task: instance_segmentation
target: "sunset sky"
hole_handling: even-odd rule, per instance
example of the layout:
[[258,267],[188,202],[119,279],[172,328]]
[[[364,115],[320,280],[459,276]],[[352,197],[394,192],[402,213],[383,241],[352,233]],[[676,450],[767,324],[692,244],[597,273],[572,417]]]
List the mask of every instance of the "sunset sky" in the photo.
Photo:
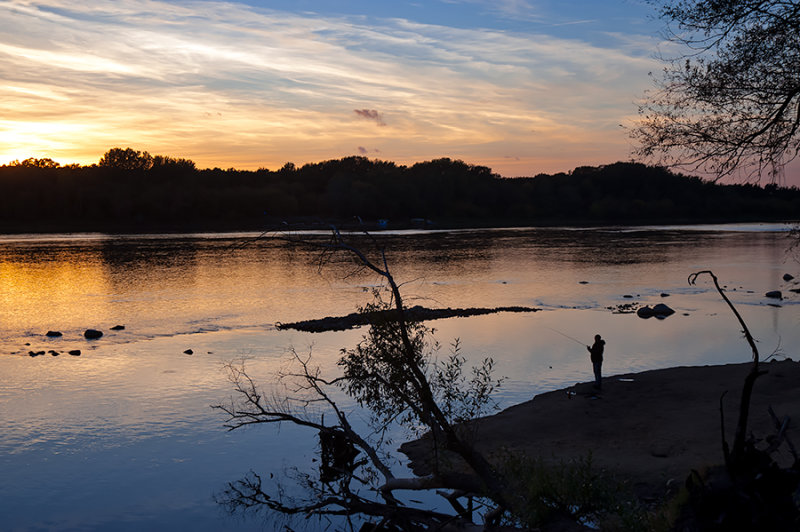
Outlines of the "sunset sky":
[[640,0],[458,0],[370,1],[282,0],[269,1],[51,0],[0,0],[0,164],[29,157],[50,157],[62,163],[94,164],[109,147],[125,147],[194,160],[200,168],[277,169],[290,160],[297,165],[356,154],[406,164],[445,156],[488,166],[504,176],[522,176],[631,159],[626,129],[636,116],[638,100],[651,83],[647,73],[662,68],[654,56],[663,46],[653,9]]

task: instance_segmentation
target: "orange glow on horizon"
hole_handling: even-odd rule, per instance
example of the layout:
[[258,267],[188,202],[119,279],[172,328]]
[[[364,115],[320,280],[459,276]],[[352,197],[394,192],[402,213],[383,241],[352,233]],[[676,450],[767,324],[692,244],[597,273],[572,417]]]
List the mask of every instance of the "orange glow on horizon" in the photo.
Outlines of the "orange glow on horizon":
[[[33,5],[0,6],[0,14],[10,27],[26,28],[27,38],[0,37],[0,70],[7,74],[0,83],[0,164],[32,157],[48,157],[62,164],[92,165],[111,147],[123,147],[193,160],[199,168],[277,169],[290,161],[298,165],[359,154],[404,165],[444,157],[490,167],[501,175],[514,176],[567,170],[591,162],[608,163],[627,158],[628,142],[615,124],[631,113],[631,103],[648,82],[646,72],[653,69],[653,61],[639,54],[545,34],[530,34],[480,28],[460,28],[389,18],[371,20],[369,26],[360,19],[254,9],[242,3],[206,2],[200,15],[195,7],[156,0],[144,3],[128,0],[100,5],[91,2],[62,11],[60,0],[44,0]],[[195,30],[199,21],[203,23],[202,35]]]
[[[651,33],[607,33],[595,42],[583,34],[546,33],[544,29],[510,31],[480,27],[463,28],[398,18],[364,18],[256,9],[244,3],[203,2],[202,14],[195,7],[158,0],[76,4],[64,11],[61,0],[0,4],[0,15],[9,27],[25,28],[24,38],[11,31],[0,38],[0,164],[31,157],[52,159],[62,164],[95,164],[109,148],[120,147],[194,160],[198,168],[278,169],[288,162],[303,164],[358,155],[405,165],[445,157],[487,167],[506,177],[565,172],[580,166],[608,164],[630,159],[631,145],[625,128],[636,120],[636,101],[652,83],[646,74],[661,67],[652,54],[662,43]],[[787,173],[787,181],[800,180],[799,173]]]

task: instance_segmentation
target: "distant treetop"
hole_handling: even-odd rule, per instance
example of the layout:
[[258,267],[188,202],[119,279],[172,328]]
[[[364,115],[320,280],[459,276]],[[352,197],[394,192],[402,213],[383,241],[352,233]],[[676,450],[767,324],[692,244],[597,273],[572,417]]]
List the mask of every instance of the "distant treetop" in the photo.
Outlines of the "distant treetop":
[[35,158],[31,157],[26,159],[22,161],[15,160],[10,163],[9,162],[9,166],[17,166],[31,168],[57,168],[61,166],[59,163],[50,158]]
[[153,158],[147,151],[141,152],[128,147],[124,149],[120,148],[111,148],[102,156],[98,163],[98,166],[122,170],[132,171],[137,170],[149,170],[153,165]]

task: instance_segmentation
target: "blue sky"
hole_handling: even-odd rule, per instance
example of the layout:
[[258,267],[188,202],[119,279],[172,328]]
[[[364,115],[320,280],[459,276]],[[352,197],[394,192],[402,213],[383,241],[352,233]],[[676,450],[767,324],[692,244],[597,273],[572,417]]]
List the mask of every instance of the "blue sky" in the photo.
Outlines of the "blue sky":
[[632,26],[647,26],[653,24],[653,9],[643,1],[635,0],[601,1],[597,0],[575,0],[570,2],[547,0],[516,0],[504,1],[464,0],[403,1],[386,2],[353,1],[281,0],[277,1],[243,1],[237,2],[263,9],[328,16],[361,16],[379,19],[401,18],[425,24],[448,26],[468,29],[476,28],[527,33],[543,32],[564,37],[587,37],[587,33],[595,32],[595,38],[609,31],[626,31]]
[[653,10],[643,1],[434,0],[389,2],[296,0],[265,1],[57,0],[0,0],[0,163],[28,157],[51,157],[60,162],[95,163],[108,148],[119,146],[192,159],[201,167],[277,168],[289,161],[300,164],[356,154],[406,164],[445,156],[487,166],[506,176],[532,175],[630,159],[630,146],[626,130],[636,117],[636,103],[651,83],[647,73],[661,68],[654,55],[664,46]]

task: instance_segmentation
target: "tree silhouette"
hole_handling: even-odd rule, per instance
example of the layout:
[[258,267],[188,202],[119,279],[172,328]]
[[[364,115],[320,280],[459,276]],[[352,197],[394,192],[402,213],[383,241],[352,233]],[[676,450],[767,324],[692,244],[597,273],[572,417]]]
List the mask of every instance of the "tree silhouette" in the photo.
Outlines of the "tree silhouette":
[[58,168],[62,165],[50,158],[35,158],[31,157],[24,160],[20,162],[16,160],[11,162],[9,166],[17,166],[27,168]]
[[687,51],[681,56],[665,59],[668,64],[656,82],[656,90],[648,94],[640,109],[640,123],[631,135],[638,144],[636,154],[648,158],[654,158],[666,166],[682,165],[720,177],[740,172],[749,177],[759,178],[764,172],[776,179],[785,165],[797,156],[800,142],[800,2],[777,0],[740,0],[705,2],[697,0],[654,0],[660,7],[660,15],[668,24],[669,38]]
[[621,162],[594,167],[579,167],[571,172],[525,178],[501,178],[488,168],[444,158],[406,166],[354,156],[295,167],[289,163],[279,170],[197,169],[191,160],[114,147],[105,154],[99,164],[60,166],[49,158],[32,158],[0,166],[0,224],[20,231],[29,223],[42,230],[116,230],[161,230],[173,227],[261,229],[267,224],[286,222],[312,224],[321,219],[341,223],[358,218],[375,225],[378,219],[388,219],[390,228],[417,226],[455,227],[524,226],[571,224],[779,221],[795,218],[800,206],[800,189],[748,184],[722,185],[639,163]]
[[[150,168],[154,171],[174,171],[181,172],[194,171],[196,168],[195,163],[191,160],[183,158],[176,158],[168,156],[157,155],[153,156]],[[144,155],[148,155],[146,151]]]
[[[296,380],[289,396],[278,398],[262,393],[243,369],[229,366],[240,400],[217,406],[228,415],[228,428],[233,429],[254,424],[288,422],[318,430],[329,461],[321,472],[320,482],[309,482],[313,500],[287,503],[264,491],[261,478],[256,473],[230,485],[219,501],[232,510],[263,506],[285,514],[347,515],[356,514],[381,518],[380,525],[408,531],[472,524],[473,513],[456,500],[463,497],[484,498],[497,511],[486,513],[486,524],[496,523],[502,513],[517,502],[502,474],[470,443],[464,432],[456,429],[456,423],[481,414],[498,382],[491,377],[492,363],[490,358],[472,371],[472,379],[463,374],[464,359],[458,355],[457,346],[451,357],[442,363],[432,360],[428,328],[408,320],[399,287],[388,267],[385,251],[375,242],[375,257],[371,258],[343,238],[335,229],[329,242],[301,241],[322,248],[321,265],[334,253],[348,253],[359,266],[376,274],[385,282],[392,301],[386,303],[379,301],[365,309],[366,314],[382,317],[372,321],[369,331],[357,348],[343,351],[339,363],[343,375],[330,379],[324,378],[308,359],[294,355],[301,370],[283,375]],[[429,431],[439,450],[453,452],[468,465],[464,473],[442,472],[427,478],[396,478],[387,464],[379,447],[358,433],[333,398],[332,387],[339,387],[371,413],[376,434],[383,434],[392,423],[415,423]],[[393,492],[407,490],[449,490],[446,496],[457,513],[453,514],[415,509],[400,502]],[[326,423],[325,416],[308,410],[309,405],[326,405],[331,422]],[[380,500],[364,497],[359,485],[365,485],[378,494]],[[362,452],[367,458],[354,461]]]
[[111,148],[102,156],[97,166],[127,171],[144,170],[149,170],[153,165],[153,158],[147,151],[141,152],[128,147],[124,149],[120,148]]

